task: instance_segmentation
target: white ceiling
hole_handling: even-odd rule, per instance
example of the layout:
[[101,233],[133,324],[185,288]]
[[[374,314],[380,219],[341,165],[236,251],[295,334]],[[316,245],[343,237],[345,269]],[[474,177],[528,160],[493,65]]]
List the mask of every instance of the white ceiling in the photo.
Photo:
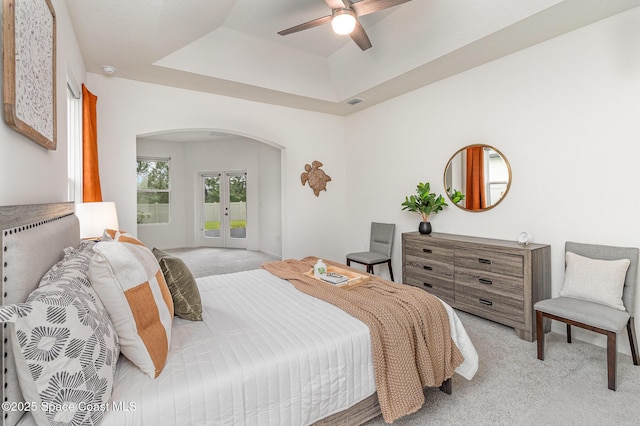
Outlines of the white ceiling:
[[[406,92],[506,55],[639,5],[639,0],[416,0],[360,18],[374,47],[362,52],[347,36],[336,36],[327,25],[284,36],[277,35],[277,31],[330,14],[330,7],[322,0],[66,0],[71,18],[88,71],[102,74],[102,65],[116,66],[116,77],[138,80],[299,108],[344,115],[357,111]],[[353,98],[365,100],[354,106],[345,102]]]

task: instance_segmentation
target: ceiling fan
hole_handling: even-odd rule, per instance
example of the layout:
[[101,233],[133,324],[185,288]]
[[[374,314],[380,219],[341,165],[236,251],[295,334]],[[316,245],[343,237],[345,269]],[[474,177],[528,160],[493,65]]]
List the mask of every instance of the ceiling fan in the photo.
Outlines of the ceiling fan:
[[363,51],[369,49],[372,45],[367,34],[358,19],[359,17],[383,10],[409,1],[411,0],[362,0],[354,3],[350,0],[324,0],[332,10],[331,15],[326,16],[312,20],[278,32],[279,35],[286,35],[319,26],[330,22],[334,31],[338,34],[349,34],[352,39]]

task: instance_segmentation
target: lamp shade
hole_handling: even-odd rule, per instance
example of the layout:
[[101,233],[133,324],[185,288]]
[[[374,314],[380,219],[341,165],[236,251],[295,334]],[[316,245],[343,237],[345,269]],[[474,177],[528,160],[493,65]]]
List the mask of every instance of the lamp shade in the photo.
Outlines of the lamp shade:
[[119,229],[117,214],[115,202],[91,202],[76,204],[75,213],[79,220],[80,228],[80,237],[84,239],[101,238],[105,229]]
[[336,34],[344,35],[349,34],[355,29],[356,24],[356,20],[355,15],[353,11],[349,9],[340,9],[334,11],[333,16],[331,23],[333,30]]

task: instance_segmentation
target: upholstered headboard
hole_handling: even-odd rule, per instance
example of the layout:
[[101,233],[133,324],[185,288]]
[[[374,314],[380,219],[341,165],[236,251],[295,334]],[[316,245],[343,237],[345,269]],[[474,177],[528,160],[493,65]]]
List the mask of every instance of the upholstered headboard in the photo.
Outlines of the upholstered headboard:
[[[41,277],[56,263],[63,258],[65,247],[77,247],[80,241],[78,220],[74,213],[74,203],[59,203],[0,207],[0,230],[2,234],[2,267],[0,271],[0,279],[2,286],[0,297],[2,304],[22,303],[34,289],[38,287]],[[2,353],[3,365],[0,373],[2,381],[2,402],[18,402],[23,400],[16,373],[10,335],[12,325],[6,323],[2,325]],[[3,411],[2,425],[14,425],[24,413],[17,411]]]

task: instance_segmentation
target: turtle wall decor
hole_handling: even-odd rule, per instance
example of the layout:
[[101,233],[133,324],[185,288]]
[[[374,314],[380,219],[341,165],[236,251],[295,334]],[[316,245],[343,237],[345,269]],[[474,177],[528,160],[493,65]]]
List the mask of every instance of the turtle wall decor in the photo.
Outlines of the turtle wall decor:
[[324,164],[319,161],[314,161],[310,164],[305,164],[305,169],[306,171],[301,174],[301,180],[303,187],[307,181],[309,185],[312,189],[317,198],[322,190],[326,191],[326,183],[332,180],[330,176],[320,169]]

